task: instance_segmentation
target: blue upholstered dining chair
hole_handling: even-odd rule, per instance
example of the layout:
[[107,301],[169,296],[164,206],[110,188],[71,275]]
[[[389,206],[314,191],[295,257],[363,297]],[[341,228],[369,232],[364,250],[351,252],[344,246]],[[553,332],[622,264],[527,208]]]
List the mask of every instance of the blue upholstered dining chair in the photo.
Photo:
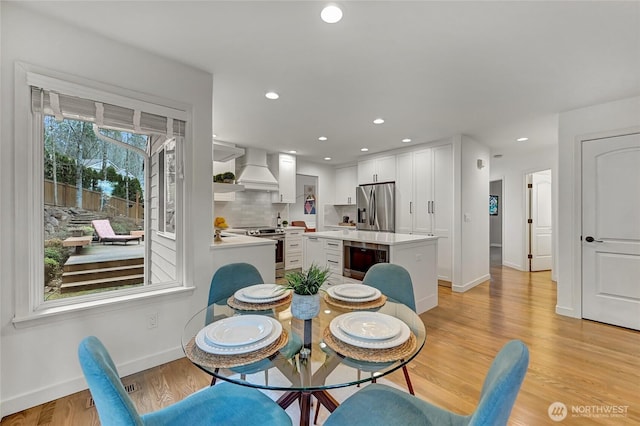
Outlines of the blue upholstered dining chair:
[[494,360],[486,377],[481,391],[479,403],[472,414],[465,416],[450,412],[406,393],[385,385],[372,384],[357,392],[339,406],[324,423],[325,426],[337,426],[346,425],[353,426],[364,425],[368,426],[401,424],[408,425],[474,425],[495,426],[506,425],[526,372],[529,360],[529,353],[525,344],[518,340],[512,340],[503,347]]
[[215,272],[212,278],[209,293],[208,306],[223,299],[225,300],[232,295],[239,289],[253,285],[259,284],[263,284],[264,280],[258,270],[251,264],[241,262],[224,265]]
[[[241,262],[224,265],[217,270],[214,274],[211,281],[208,300],[208,306],[218,302],[224,302],[238,290],[252,285],[263,284],[264,280],[258,270],[252,264]],[[264,370],[265,378],[265,383],[268,384],[268,370],[267,366],[272,362],[268,360],[265,360],[239,367],[230,368],[231,370],[240,374],[242,379],[248,374],[252,374]],[[298,352],[302,346],[302,343],[295,333],[290,333],[287,345],[279,351],[285,357],[290,358]],[[213,375],[211,383],[212,387],[216,382],[216,377]],[[207,324],[212,320],[207,317]]]
[[121,382],[115,366],[107,350],[97,337],[89,336],[81,341],[78,351],[79,360],[97,409],[101,424],[105,426],[115,425],[119,426],[140,425],[210,425],[214,424],[227,425],[265,424],[274,425],[292,425],[291,419],[280,406],[258,390],[225,383],[217,386],[203,389],[174,404],[154,412],[140,415]]
[[[374,265],[368,270],[363,279],[363,283],[379,290],[386,296],[409,307],[416,312],[416,307],[412,281],[408,271],[403,267],[399,265],[388,263],[379,263]],[[407,367],[405,364],[402,368],[407,385],[409,393],[415,395]]]

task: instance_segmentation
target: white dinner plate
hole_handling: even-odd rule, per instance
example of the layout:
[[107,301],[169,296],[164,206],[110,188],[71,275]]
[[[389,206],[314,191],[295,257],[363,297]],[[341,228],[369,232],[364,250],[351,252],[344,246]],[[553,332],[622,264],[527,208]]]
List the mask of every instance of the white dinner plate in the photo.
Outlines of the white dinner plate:
[[411,332],[408,326],[403,322],[402,322],[399,334],[389,339],[382,340],[362,339],[354,337],[342,331],[338,325],[340,319],[340,315],[331,321],[330,326],[330,330],[333,336],[344,342],[357,347],[372,349],[385,349],[395,347],[401,345],[409,339]]
[[266,317],[272,324],[272,330],[270,334],[263,339],[247,345],[237,346],[219,346],[206,341],[205,336],[207,327],[200,330],[197,334],[195,340],[196,345],[201,349],[206,352],[219,355],[235,355],[247,353],[261,349],[275,342],[280,336],[282,332],[282,325],[276,320],[270,317]]
[[375,288],[367,285],[361,284],[343,284],[334,287],[334,293],[340,296],[356,299],[365,298],[373,296],[376,292]]
[[249,303],[270,303],[285,298],[290,294],[291,290],[286,290],[283,286],[276,284],[260,284],[247,287],[237,290],[234,294],[234,298],[242,302]]
[[207,343],[219,346],[239,346],[248,345],[263,339],[271,333],[273,326],[267,317],[259,315],[243,315],[223,319],[215,322],[206,328],[205,337]]
[[348,302],[356,303],[367,302],[376,300],[380,298],[382,294],[379,290],[372,287],[366,286],[362,284],[352,284],[355,286],[363,286],[374,289],[374,291],[372,295],[364,297],[350,297],[341,295],[336,293],[336,289],[345,285],[340,285],[332,286],[327,289],[327,293],[334,299]]
[[339,316],[342,319],[337,323],[339,328],[346,333],[352,336],[360,339],[383,340],[389,339],[395,337],[400,333],[402,322],[396,318],[385,314],[374,312],[354,312]]

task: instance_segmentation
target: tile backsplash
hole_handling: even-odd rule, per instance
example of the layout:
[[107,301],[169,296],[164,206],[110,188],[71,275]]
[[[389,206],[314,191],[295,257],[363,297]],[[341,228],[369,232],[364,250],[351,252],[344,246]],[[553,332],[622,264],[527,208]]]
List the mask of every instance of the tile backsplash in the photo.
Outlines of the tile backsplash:
[[273,204],[271,201],[271,195],[269,192],[257,191],[242,191],[236,193],[236,200],[227,202],[221,201],[214,202],[214,215],[225,217],[227,224],[231,227],[266,226],[275,226],[278,212],[280,212],[283,220],[286,219],[286,204]]

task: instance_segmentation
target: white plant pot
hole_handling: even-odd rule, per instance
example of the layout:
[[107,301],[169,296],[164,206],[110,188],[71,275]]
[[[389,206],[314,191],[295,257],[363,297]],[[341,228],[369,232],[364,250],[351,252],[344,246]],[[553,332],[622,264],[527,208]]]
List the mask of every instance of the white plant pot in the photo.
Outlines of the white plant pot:
[[320,299],[319,294],[311,295],[301,295],[294,293],[291,304],[291,310],[293,317],[304,320],[311,319],[317,316],[320,310]]

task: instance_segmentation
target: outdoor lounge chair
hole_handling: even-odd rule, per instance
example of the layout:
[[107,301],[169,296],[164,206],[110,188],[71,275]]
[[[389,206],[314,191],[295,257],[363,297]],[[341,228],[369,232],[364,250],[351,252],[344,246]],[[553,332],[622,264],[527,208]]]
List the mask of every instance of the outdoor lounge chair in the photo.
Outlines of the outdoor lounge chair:
[[115,242],[122,242],[125,244],[130,241],[137,240],[139,245],[142,236],[136,235],[116,235],[111,226],[109,220],[105,219],[103,220],[93,220],[92,224],[98,236],[98,241],[103,243],[108,242],[114,243]]

